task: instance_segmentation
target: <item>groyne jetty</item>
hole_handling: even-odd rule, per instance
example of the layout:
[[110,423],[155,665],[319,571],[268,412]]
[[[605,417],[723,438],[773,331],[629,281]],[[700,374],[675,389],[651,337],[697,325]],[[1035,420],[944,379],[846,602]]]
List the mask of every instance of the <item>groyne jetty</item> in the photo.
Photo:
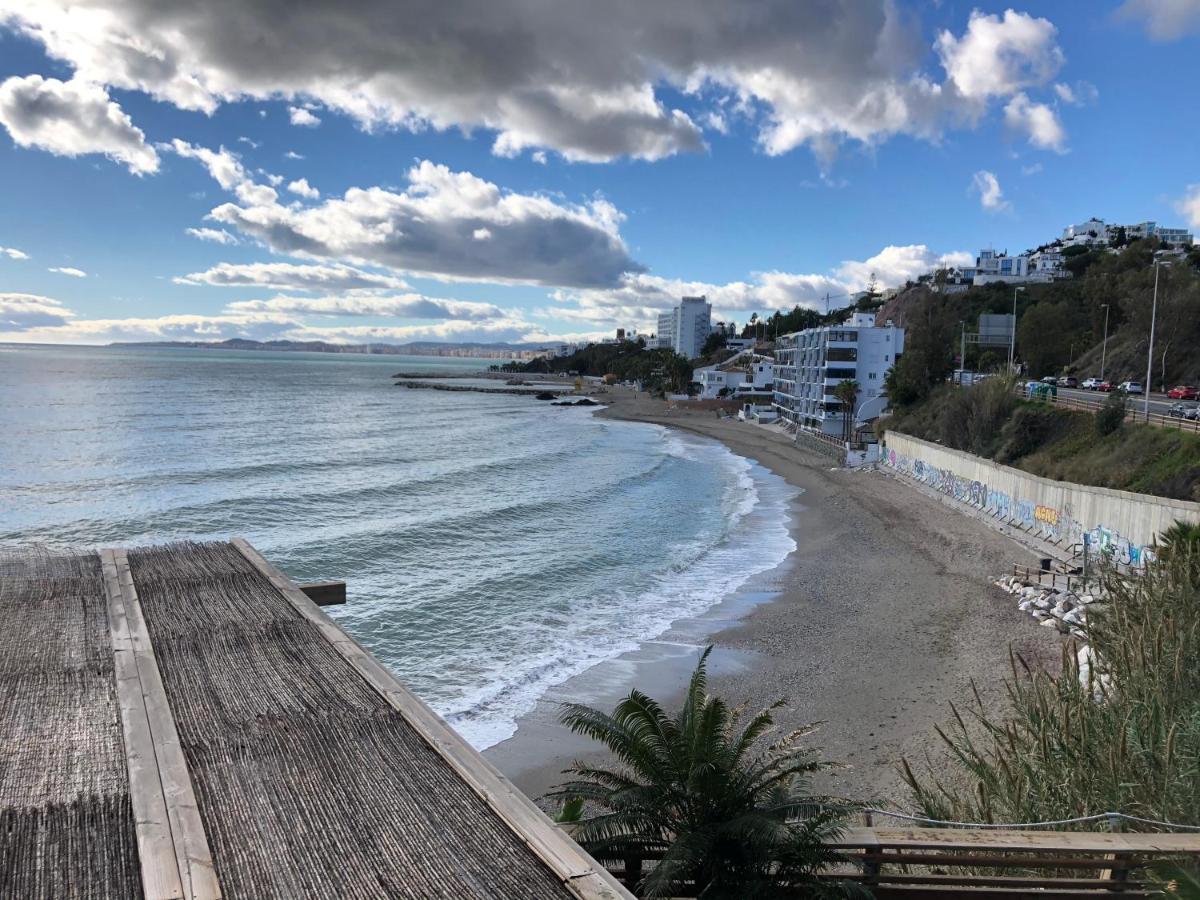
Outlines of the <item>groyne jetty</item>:
[[542,394],[551,394],[555,396],[569,395],[574,393],[574,387],[565,385],[559,387],[551,386],[527,387],[506,386],[490,387],[474,385],[453,384],[402,379],[395,382],[396,386],[414,389],[518,395],[536,396]]

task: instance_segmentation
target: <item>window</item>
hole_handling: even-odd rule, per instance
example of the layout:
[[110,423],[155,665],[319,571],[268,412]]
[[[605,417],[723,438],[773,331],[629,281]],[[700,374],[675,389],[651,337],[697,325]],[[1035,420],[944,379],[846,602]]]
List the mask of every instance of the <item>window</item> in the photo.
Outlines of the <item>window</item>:
[[871,372],[868,376],[870,380],[872,380],[876,379],[876,374],[875,372]]

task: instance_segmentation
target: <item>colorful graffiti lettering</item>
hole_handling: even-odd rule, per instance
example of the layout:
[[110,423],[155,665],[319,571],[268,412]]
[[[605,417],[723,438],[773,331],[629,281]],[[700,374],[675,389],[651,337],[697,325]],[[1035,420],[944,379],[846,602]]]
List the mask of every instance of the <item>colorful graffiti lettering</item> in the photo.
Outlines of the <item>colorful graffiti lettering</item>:
[[1053,508],[1042,505],[1038,505],[1035,510],[1034,517],[1036,521],[1053,529],[1057,527],[1059,522],[1059,515],[1058,510]]

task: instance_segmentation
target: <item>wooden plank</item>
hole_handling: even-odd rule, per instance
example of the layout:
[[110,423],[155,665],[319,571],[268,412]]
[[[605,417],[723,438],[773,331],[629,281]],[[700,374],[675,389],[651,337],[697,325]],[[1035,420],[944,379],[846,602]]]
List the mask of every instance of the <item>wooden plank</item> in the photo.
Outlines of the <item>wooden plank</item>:
[[184,755],[129,566],[126,550],[105,551],[107,564],[112,567],[123,613],[123,622],[128,646],[125,652],[132,661],[132,672],[136,678],[158,783],[158,794],[162,801],[180,886],[180,896],[189,900],[219,900],[221,892]]
[[632,900],[633,896],[598,863],[561,831],[538,807],[429,708],[320,609],[292,582],[244,539],[234,538],[233,543],[247,560],[262,573],[305,619],[314,625],[357,672],[421,735],[493,811],[580,900]]
[[300,590],[314,603],[318,606],[344,605],[346,601],[346,583],[342,581],[323,581],[325,582],[303,583],[297,585]]
[[128,626],[119,576],[112,551],[100,551],[114,659],[117,699],[120,712],[144,894],[146,900],[181,900],[185,897],[159,773],[157,759]]

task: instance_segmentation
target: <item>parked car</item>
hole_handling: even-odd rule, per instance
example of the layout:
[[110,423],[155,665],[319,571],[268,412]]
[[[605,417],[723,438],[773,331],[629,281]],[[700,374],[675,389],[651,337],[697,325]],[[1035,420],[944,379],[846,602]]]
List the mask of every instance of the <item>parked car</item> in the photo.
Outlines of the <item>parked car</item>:
[[1144,393],[1141,383],[1134,381],[1127,381],[1121,383],[1117,388],[1128,394],[1133,395],[1140,395]]
[[1095,389],[1101,392],[1111,392],[1115,387],[1110,381],[1102,381],[1097,384]]
[[1058,379],[1057,383],[1059,387],[1074,388],[1078,388],[1078,381],[1076,377],[1072,376],[1066,376]]
[[1168,392],[1168,398],[1176,400],[1185,400],[1189,401],[1197,399],[1198,393],[1196,387],[1185,385],[1177,385]]
[[1103,383],[1101,379],[1096,377],[1089,377],[1082,382],[1081,387],[1086,390],[1097,390],[1102,383]]
[[1054,376],[1046,376],[1041,379],[1041,383],[1049,385],[1057,386],[1058,382],[1058,378]]
[[1200,417],[1200,403],[1193,401],[1183,401],[1172,404],[1167,411],[1168,416],[1185,419],[1194,420]]

